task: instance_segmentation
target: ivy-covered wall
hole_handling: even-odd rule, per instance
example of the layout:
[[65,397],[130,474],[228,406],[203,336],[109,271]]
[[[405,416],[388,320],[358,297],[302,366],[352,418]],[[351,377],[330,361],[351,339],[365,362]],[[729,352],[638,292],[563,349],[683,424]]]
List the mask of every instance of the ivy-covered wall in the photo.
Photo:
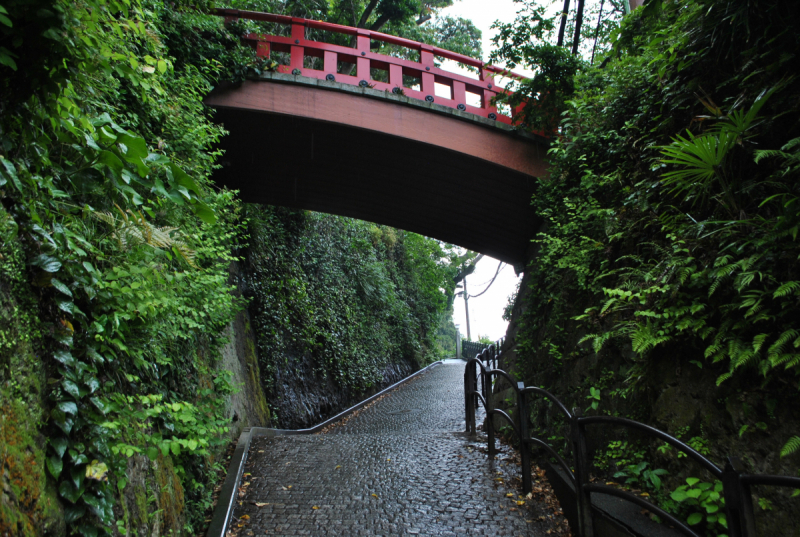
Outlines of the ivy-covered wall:
[[249,312],[258,355],[260,377],[276,424],[283,428],[299,428],[316,424],[439,357],[435,336],[454,286],[449,256],[437,242],[412,233],[342,217],[270,207],[247,206],[250,242],[239,281],[245,296],[251,297]]
[[[535,239],[537,251],[526,272],[510,332],[506,365],[527,383],[546,387],[569,405],[589,412],[626,416],[654,425],[684,440],[719,464],[729,455],[742,457],[749,471],[797,476],[799,440],[800,286],[798,279],[800,204],[798,153],[800,130],[798,66],[799,29],[784,5],[766,1],[704,0],[648,3],[621,22],[608,58],[593,65],[555,64],[549,76],[570,78],[563,102],[561,130],[551,145],[551,177],[540,182],[532,203],[547,225]],[[619,431],[596,434],[592,447],[599,476],[641,489],[709,535],[725,534],[719,498],[702,505],[684,494],[697,484],[686,479],[712,480],[662,444]],[[755,491],[761,535],[797,535],[798,503],[787,490],[759,488]],[[538,406],[536,420],[558,446],[563,444],[563,433],[546,406]]]

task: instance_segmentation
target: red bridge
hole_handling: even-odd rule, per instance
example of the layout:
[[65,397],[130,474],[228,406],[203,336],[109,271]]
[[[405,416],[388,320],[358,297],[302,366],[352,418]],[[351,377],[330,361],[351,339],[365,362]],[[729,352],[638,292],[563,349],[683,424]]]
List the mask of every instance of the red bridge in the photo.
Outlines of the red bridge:
[[[522,78],[516,74],[440,48],[368,30],[279,15],[218,8],[215,12],[230,21],[240,18],[282,25],[287,35],[249,34],[247,39],[261,57],[276,57],[286,63],[237,87],[219,88],[205,100],[231,134],[223,141],[223,168],[216,173],[217,182],[240,190],[244,201],[294,207],[359,218],[421,233],[519,265],[526,259],[526,251],[541,221],[529,207],[537,177],[546,175],[546,138],[513,130],[511,114],[499,112],[493,98],[506,91],[497,85],[496,78]],[[306,39],[307,28],[351,36],[355,48]],[[436,67],[434,58],[450,60],[478,69],[477,79]],[[399,46],[419,57],[418,61],[372,52],[372,48],[380,44]]]

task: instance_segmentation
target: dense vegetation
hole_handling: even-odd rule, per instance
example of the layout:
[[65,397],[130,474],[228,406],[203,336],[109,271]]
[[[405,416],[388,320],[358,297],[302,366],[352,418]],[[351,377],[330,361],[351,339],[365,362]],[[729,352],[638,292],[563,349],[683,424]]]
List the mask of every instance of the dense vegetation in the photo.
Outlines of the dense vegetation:
[[[250,308],[257,344],[261,376],[269,400],[279,407],[276,396],[282,387],[277,377],[298,368],[307,368],[321,386],[329,379],[341,392],[357,396],[384,384],[387,368],[395,364],[408,364],[408,370],[417,369],[441,357],[435,336],[452,300],[455,255],[443,249],[439,243],[416,234],[342,217],[253,206],[247,208],[251,245],[247,252],[245,294],[252,297]],[[279,409],[277,423],[283,428],[294,424],[286,421]],[[286,408],[287,419],[292,409]]]
[[[559,387],[574,406],[590,406],[594,411],[620,413],[656,423],[720,458],[733,451],[747,456],[755,467],[794,474],[797,466],[784,457],[800,449],[800,438],[782,426],[798,427],[792,412],[798,404],[800,273],[798,164],[800,141],[797,24],[786,4],[753,0],[652,1],[629,16],[610,35],[610,49],[601,65],[593,65],[549,44],[523,50],[517,61],[553,60],[523,90],[534,101],[527,109],[526,124],[553,129],[550,178],[540,182],[533,204],[548,226],[538,237],[539,253],[529,268],[517,369],[529,382]],[[702,400],[704,417],[678,423],[657,415],[664,393],[678,375]],[[646,452],[609,446],[619,469],[635,468]],[[712,535],[721,530],[715,507],[699,519],[690,508],[691,523],[704,523]],[[683,510],[686,496],[676,492],[670,498]],[[674,412],[692,401],[674,400]],[[715,432],[716,448],[709,448],[710,430]],[[519,30],[536,36],[530,23]],[[549,31],[545,20],[540,28],[539,37]],[[671,464],[662,452],[660,464]]]
[[[218,365],[226,328],[246,303],[229,282],[229,268],[248,238],[242,206],[233,193],[216,188],[209,180],[218,155],[213,146],[225,132],[211,121],[201,99],[218,81],[236,81],[265,66],[217,18],[202,15],[206,2],[161,2],[154,0],[4,0],[0,6],[0,407],[0,442],[3,446],[0,533],[17,535],[58,534],[189,534],[200,530],[214,488],[209,486],[230,421],[224,410],[232,385]],[[363,388],[376,381],[375,365],[364,349],[373,344],[394,355],[410,352],[422,363],[446,301],[448,269],[437,243],[412,234],[320,216],[297,214],[275,219],[271,232],[292,225],[338,228],[331,243],[317,243],[298,253],[306,269],[319,262],[327,279],[349,263],[339,257],[325,258],[325,247],[337,245],[360,260],[354,280],[363,303],[376,305],[369,320],[385,327],[368,333],[363,320],[354,323],[342,349],[332,350],[343,323],[352,323],[364,306],[348,313],[320,307],[322,298],[287,305],[309,285],[324,287],[310,276],[296,287],[288,280],[275,308],[297,308],[297,316],[320,313],[319,323],[303,327],[296,340],[324,358],[323,367],[340,382]],[[342,290],[340,306],[353,307],[353,290],[334,283],[326,291]],[[254,210],[250,231],[262,231],[270,210]],[[281,258],[284,275],[300,270]],[[276,298],[261,292],[259,301]],[[265,232],[263,240],[281,240]]]

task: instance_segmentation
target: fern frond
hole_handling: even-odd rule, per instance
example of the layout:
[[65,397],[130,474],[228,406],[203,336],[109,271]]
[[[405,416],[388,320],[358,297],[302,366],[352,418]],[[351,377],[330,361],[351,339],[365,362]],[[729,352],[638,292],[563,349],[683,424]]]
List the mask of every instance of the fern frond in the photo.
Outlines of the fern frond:
[[796,293],[800,293],[800,282],[796,281],[792,281],[782,284],[774,293],[772,298],[777,298],[786,296],[790,294]]
[[794,436],[788,440],[781,450],[780,456],[783,457],[790,455],[800,450],[800,436]]
[[753,352],[758,353],[763,345],[765,341],[770,335],[763,333],[756,336],[753,340]]
[[792,340],[800,337],[800,332],[795,329],[789,329],[784,331],[768,349],[768,354],[771,355],[775,354],[776,355],[782,353],[785,345]]
[[732,373],[728,372],[720,375],[717,380],[716,383],[717,386],[721,385],[723,382],[731,378],[732,374]]

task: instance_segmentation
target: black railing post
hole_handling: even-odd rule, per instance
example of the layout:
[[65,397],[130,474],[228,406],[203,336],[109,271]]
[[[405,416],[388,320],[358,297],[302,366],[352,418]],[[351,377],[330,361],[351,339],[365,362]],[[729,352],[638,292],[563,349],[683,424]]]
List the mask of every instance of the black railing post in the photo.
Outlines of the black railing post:
[[488,457],[493,459],[496,453],[494,429],[494,419],[492,412],[494,409],[494,403],[491,391],[491,375],[484,370],[483,375],[484,386],[489,386],[488,390],[485,393],[486,408],[485,429],[487,434],[488,448]]
[[465,424],[467,433],[474,433],[472,426],[475,420],[475,410],[473,404],[473,395],[471,391],[472,384],[471,379],[470,370],[475,368],[467,365],[464,372],[464,384],[465,406]]
[[532,493],[531,470],[531,458],[530,447],[526,442],[529,437],[529,413],[526,398],[526,393],[520,390],[524,389],[524,382],[518,382],[518,406],[517,411],[518,413],[520,450],[521,458],[521,466],[523,489],[524,494]]
[[726,506],[726,514],[728,525],[728,533],[730,537],[756,537],[753,504],[749,485],[742,483],[741,476],[743,469],[741,461],[735,457],[729,457],[723,470],[722,476],[723,490]]
[[591,500],[591,494],[585,491],[584,485],[588,484],[588,475],[589,467],[587,450],[583,428],[580,423],[582,413],[580,408],[574,408],[571,423],[571,440],[574,459],[574,473],[576,480],[576,492],[578,524],[577,533],[578,537],[593,537],[593,530]]
[[[481,370],[478,364],[474,363],[472,365],[471,379],[472,383],[472,406],[473,410],[477,411],[479,399],[478,396],[478,375]],[[476,432],[476,418],[473,412],[472,420],[473,434]]]

